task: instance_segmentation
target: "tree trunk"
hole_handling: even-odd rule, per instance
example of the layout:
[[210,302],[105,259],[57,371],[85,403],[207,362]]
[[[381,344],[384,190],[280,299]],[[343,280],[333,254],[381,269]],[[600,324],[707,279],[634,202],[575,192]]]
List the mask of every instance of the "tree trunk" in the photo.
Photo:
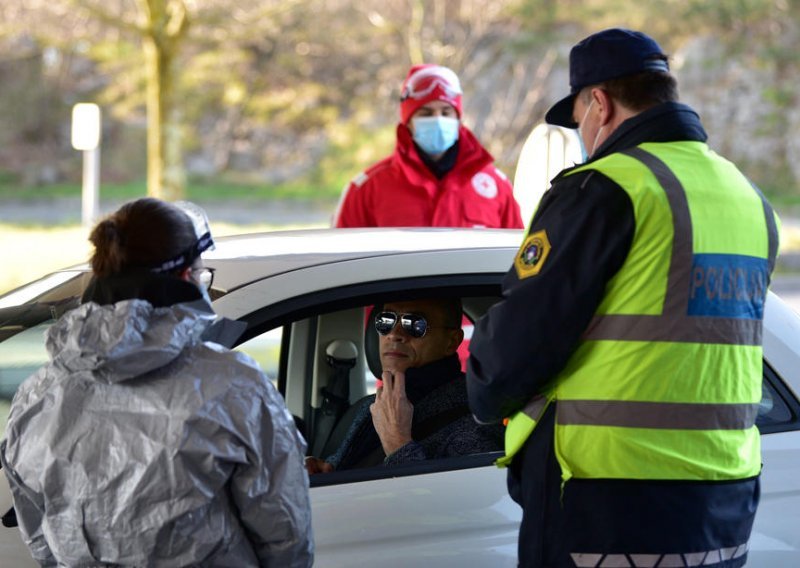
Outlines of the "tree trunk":
[[148,161],[147,184],[148,195],[167,200],[181,200],[185,194],[185,171],[183,166],[182,143],[183,130],[180,111],[176,96],[177,74],[176,61],[180,44],[186,29],[186,13],[182,0],[147,0],[148,10],[148,33],[143,36],[143,45],[146,63],[147,97],[147,155]]

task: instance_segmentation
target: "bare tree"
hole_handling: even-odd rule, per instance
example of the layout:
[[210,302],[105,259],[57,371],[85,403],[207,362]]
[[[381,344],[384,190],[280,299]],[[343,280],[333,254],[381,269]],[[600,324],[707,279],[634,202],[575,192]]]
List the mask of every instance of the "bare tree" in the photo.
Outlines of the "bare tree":
[[[123,77],[142,77],[147,120],[147,176],[148,194],[167,199],[178,199],[184,195],[185,177],[183,161],[183,143],[186,124],[185,102],[193,96],[186,89],[185,71],[192,70],[191,58],[204,51],[213,51],[232,36],[242,34],[256,37],[260,34],[279,33],[279,28],[271,25],[270,17],[297,6],[300,2],[244,0],[32,0],[23,6],[3,7],[15,24],[28,23],[21,28],[43,45],[50,45],[66,53],[80,48],[87,58],[108,66],[121,53],[139,50],[141,57],[121,57],[122,64],[114,63],[110,80],[103,86],[111,93],[106,96],[120,106],[131,109],[130,99],[142,101],[138,87],[124,93],[116,84]],[[9,27],[0,29],[2,35],[9,36],[19,31]]]

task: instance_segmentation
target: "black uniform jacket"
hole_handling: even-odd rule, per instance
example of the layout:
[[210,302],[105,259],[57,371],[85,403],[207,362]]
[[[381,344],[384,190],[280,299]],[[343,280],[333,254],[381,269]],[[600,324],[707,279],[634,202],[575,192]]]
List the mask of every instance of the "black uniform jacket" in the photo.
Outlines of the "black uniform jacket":
[[[552,181],[551,188],[544,194],[529,229],[529,234],[545,229],[551,248],[537,275],[520,280],[513,266],[503,281],[503,298],[477,324],[471,340],[467,382],[470,406],[477,419],[483,422],[494,422],[510,416],[546,387],[565,365],[603,298],[607,283],[623,265],[631,246],[635,227],[633,206],[626,191],[598,172],[592,171],[565,176],[565,170]],[[696,113],[690,107],[677,103],[666,103],[648,110],[626,121],[599,147],[592,160],[647,142],[706,141],[707,137]]]

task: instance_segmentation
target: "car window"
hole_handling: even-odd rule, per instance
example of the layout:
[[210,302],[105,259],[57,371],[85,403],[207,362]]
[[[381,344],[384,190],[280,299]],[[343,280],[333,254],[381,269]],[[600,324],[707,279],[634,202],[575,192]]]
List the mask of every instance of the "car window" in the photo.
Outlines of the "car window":
[[264,371],[277,388],[278,383],[277,378],[278,378],[283,328],[279,327],[254,337],[235,347],[235,350],[240,351],[245,353],[254,359]]
[[[398,284],[402,291],[334,299],[322,294],[317,298],[305,297],[302,309],[285,312],[273,319],[251,325],[243,343],[237,347],[255,358],[277,383],[296,422],[303,427],[310,455],[328,457],[335,453],[350,430],[354,417],[364,405],[365,397],[375,393],[377,379],[370,369],[369,359],[375,364],[377,353],[376,336],[368,340],[373,322],[368,316],[374,305],[397,299],[398,294],[421,298],[429,297],[430,290],[413,290]],[[382,467],[381,461],[368,458],[333,474],[324,474],[326,478],[314,481],[313,485],[326,485],[401,475],[414,475],[426,472],[459,469],[490,465],[499,456],[502,449],[502,429],[498,426],[490,449],[485,443],[476,453],[452,457],[442,457],[390,468]],[[497,298],[497,285],[482,289],[491,290],[491,297],[475,297],[449,292],[462,298],[465,315],[462,322],[467,336],[471,335],[472,324]],[[343,353],[354,353],[356,358],[351,367],[343,369],[332,355],[335,345]],[[466,414],[448,415],[439,429],[469,415],[467,408]],[[336,396],[346,395],[345,403],[340,408],[336,402]],[[449,295],[445,288],[438,288],[434,295]],[[258,335],[258,326],[265,330]],[[277,363],[277,373],[271,372]],[[344,377],[336,383],[336,376]]]

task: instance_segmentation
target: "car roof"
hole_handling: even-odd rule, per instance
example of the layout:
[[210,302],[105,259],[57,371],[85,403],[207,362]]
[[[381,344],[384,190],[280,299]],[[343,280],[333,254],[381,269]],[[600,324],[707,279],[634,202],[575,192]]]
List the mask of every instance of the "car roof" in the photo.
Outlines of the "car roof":
[[224,290],[232,290],[258,280],[301,269],[350,260],[439,251],[456,251],[496,249],[517,250],[522,239],[522,231],[515,229],[399,228],[371,228],[367,229],[320,229],[281,231],[240,235],[217,238],[215,249],[202,254],[207,266],[222,268],[232,263],[236,265],[236,270],[221,270],[214,286]]

